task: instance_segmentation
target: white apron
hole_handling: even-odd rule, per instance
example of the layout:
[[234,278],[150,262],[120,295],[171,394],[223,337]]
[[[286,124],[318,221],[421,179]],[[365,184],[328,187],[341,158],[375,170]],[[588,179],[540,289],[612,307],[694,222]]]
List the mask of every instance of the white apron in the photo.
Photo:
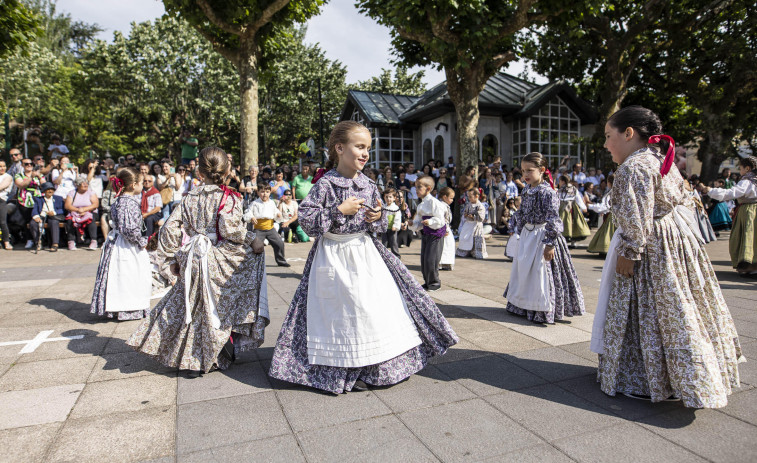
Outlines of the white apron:
[[420,337],[402,296],[387,266],[370,238],[364,233],[341,235],[325,233],[319,241],[310,271],[307,301],[307,343],[309,364],[342,367],[359,367],[376,364],[392,359],[421,344]]
[[114,243],[108,270],[106,293],[106,312],[113,312],[150,310],[150,298],[152,290],[152,268],[147,251],[127,242],[117,231],[113,230],[109,234],[107,239]]
[[451,229],[449,225],[447,225],[447,235],[443,239],[443,249],[440,262],[440,265],[454,265],[455,261],[455,240]]
[[542,241],[546,232],[544,224],[535,225],[526,224],[523,228],[519,238],[511,272],[511,276],[506,297],[509,302],[521,309],[532,311],[547,312],[553,309],[552,286],[543,256],[545,246]]
[[469,221],[463,219],[462,223],[459,228],[459,232],[458,249],[465,251],[469,251],[473,250],[474,246],[474,234],[477,223],[476,221]]
[[210,285],[208,263],[208,254],[217,239],[215,233],[211,233],[208,235],[198,233],[190,238],[187,242],[183,244],[181,250],[188,254],[183,277],[185,293],[185,323],[190,324],[192,320],[192,311],[194,306],[191,303],[191,283],[194,278],[199,278],[199,291],[205,294],[205,300],[210,310],[210,320],[211,326],[215,329],[219,329],[221,324],[219,316],[216,307],[217,301]]
[[519,237],[517,233],[509,237],[506,247],[505,254],[506,258],[507,257],[514,259],[517,253]]
[[623,229],[617,228],[610,242],[603,267],[597,304],[594,317],[592,331],[590,346],[590,350],[595,353],[600,354],[604,354],[603,340],[604,329],[608,304],[616,273],[617,257],[617,247]]

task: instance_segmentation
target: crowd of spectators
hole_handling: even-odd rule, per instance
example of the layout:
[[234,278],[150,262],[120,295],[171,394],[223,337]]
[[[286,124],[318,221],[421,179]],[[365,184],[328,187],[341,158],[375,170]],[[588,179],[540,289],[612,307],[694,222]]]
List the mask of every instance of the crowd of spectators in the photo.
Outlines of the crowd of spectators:
[[[73,250],[82,245],[89,249],[96,249],[110,231],[110,208],[115,196],[110,180],[121,165],[135,167],[143,174],[142,213],[145,222],[144,234],[151,237],[185,196],[200,183],[197,173],[198,140],[186,129],[179,137],[181,156],[178,164],[168,157],[139,163],[134,155],[122,156],[115,160],[108,156],[102,159],[87,159],[80,167],[72,162],[68,149],[55,134],[46,149],[34,131],[27,137],[26,155],[17,147],[9,151],[10,163],[0,160],[0,239],[5,249],[12,249],[12,243],[24,243],[26,248],[35,252],[47,246],[54,253],[60,244],[60,229],[64,229],[67,249]],[[484,225],[485,233],[507,233],[510,216],[519,206],[519,197],[525,187],[519,167],[507,168],[498,157],[492,156],[475,168],[469,165],[461,171],[450,156],[445,164],[440,160],[431,160],[417,169],[413,162],[377,169],[368,165],[363,172],[375,182],[381,192],[391,188],[398,192],[397,202],[408,220],[413,217],[418,201],[414,181],[421,176],[431,176],[435,182],[434,197],[442,188],[449,187],[459,191],[457,196],[463,203],[467,195],[458,194],[478,187],[488,212]],[[282,214],[276,228],[287,242],[307,241],[307,236],[296,232],[297,206],[311,190],[313,176],[320,165],[304,155],[298,164],[257,164],[242,172],[235,161],[226,185],[243,194],[245,211],[258,196],[259,184],[271,186],[271,196]],[[590,167],[586,171],[580,162],[569,166],[567,156],[553,175],[556,180],[564,176],[581,194],[585,205],[599,203],[608,190],[605,174],[600,168]],[[713,186],[730,187],[738,180],[738,175],[725,169]],[[586,213],[590,227],[597,227],[597,214],[587,208]],[[711,210],[716,204],[706,198],[704,206]],[[694,175],[689,181],[695,189],[699,181]]]

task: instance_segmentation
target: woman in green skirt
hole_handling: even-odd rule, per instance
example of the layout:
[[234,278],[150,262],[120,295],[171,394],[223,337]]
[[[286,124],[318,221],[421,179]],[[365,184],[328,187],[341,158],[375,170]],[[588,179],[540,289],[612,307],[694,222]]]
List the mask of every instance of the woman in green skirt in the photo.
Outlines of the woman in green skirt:
[[733,187],[729,189],[713,188],[702,186],[701,191],[717,201],[737,200],[738,205],[734,218],[729,245],[730,256],[734,267],[740,275],[747,277],[757,277],[757,157],[750,156],[745,158],[741,158],[739,167],[741,176],[740,181]]
[[584,215],[587,209],[582,197],[577,188],[571,184],[569,178],[564,175],[559,178],[559,185],[558,196],[560,201],[559,216],[563,223],[563,234],[570,247],[574,247],[573,243],[586,239],[590,234],[590,230]]
[[614,175],[610,175],[607,179],[607,183],[608,187],[600,203],[588,205],[588,208],[598,214],[602,217],[602,223],[589,244],[587,251],[591,253],[598,253],[602,256],[606,255],[616,228],[612,218],[611,209],[611,202],[610,200],[612,187],[614,180]]

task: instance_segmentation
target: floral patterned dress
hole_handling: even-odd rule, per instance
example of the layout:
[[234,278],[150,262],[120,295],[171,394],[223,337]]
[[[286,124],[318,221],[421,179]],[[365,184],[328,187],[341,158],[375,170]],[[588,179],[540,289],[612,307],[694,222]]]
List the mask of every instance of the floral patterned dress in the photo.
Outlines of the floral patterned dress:
[[[357,380],[373,385],[390,385],[401,381],[424,368],[431,356],[445,354],[448,348],[458,342],[458,338],[436,305],[400,260],[382,245],[378,236],[387,229],[387,219],[385,214],[376,222],[366,224],[364,207],[354,216],[345,216],[337,208],[348,196],[365,199],[366,204],[373,205],[379,203],[380,195],[375,184],[360,172],[354,179],[344,178],[334,170],[330,170],[316,183],[300,205],[299,214],[300,224],[307,234],[317,238],[307,260],[302,277],[283,323],[275,348],[269,373],[272,377],[285,381],[313,387],[333,393],[340,393],[351,390]],[[309,364],[307,346],[307,299],[310,270],[319,241],[325,232],[339,234],[370,233],[372,241],[386,264],[404,299],[422,341],[420,345],[388,361],[364,367],[348,368]]]
[[[255,235],[247,230],[242,218],[242,198],[229,195],[222,211],[218,211],[224,192],[217,185],[204,185],[193,189],[173,212],[160,230],[158,248],[159,257],[169,263],[179,263],[180,275],[177,282],[154,308],[127,342],[134,349],[151,356],[164,365],[188,370],[208,372],[214,366],[224,370],[231,362],[219,354],[232,335],[235,352],[259,347],[263,343],[265,326],[269,323],[264,255],[253,253],[251,245]],[[206,235],[212,244],[207,251],[207,279],[210,291],[205,290],[203,277],[205,270],[201,260],[189,245],[197,234]],[[185,302],[186,275],[194,276],[189,281],[189,308]]]
[[713,408],[725,406],[732,387],[739,386],[738,363],[741,353],[737,332],[721,292],[717,278],[702,244],[678,227],[674,215],[674,207],[685,206],[690,199],[683,187],[683,180],[676,168],[663,177],[660,173],[661,160],[656,150],[645,148],[634,153],[618,168],[612,190],[612,214],[621,235],[617,250],[619,256],[635,261],[634,276],[628,277],[616,274],[608,303],[603,340],[604,354],[599,356],[598,380],[604,393],[614,396],[617,392],[649,396],[654,403],[676,396],[688,407]]
[[[525,316],[531,321],[551,324],[568,316],[581,315],[585,313],[584,297],[565,239],[562,234],[563,225],[558,215],[560,203],[557,193],[548,183],[545,182],[535,187],[529,185],[523,190],[521,207],[513,215],[510,220],[510,229],[520,236],[526,224],[545,224],[546,231],[544,244],[554,246],[554,257],[546,267],[552,283],[554,309],[547,312],[540,312],[524,310],[509,302],[506,307],[507,311],[519,315]],[[506,287],[504,294],[505,298],[508,291]]]
[[[461,257],[466,257],[470,255],[477,259],[484,259],[488,257],[484,235],[483,226],[488,208],[486,204],[479,201],[475,205],[467,201],[461,213],[461,224],[459,228],[459,243],[455,255]],[[467,215],[473,216],[472,220],[464,217]]]
[[[144,248],[147,242],[147,238],[142,236],[143,222],[140,206],[140,201],[136,196],[122,195],[116,198],[110,207],[110,212],[114,230],[119,234],[129,243],[140,248]],[[108,274],[115,241],[110,239],[106,239],[98,267],[91,305],[91,313],[110,318],[117,316],[118,320],[127,320],[142,319],[148,312],[144,310],[115,312],[106,312],[106,299]]]

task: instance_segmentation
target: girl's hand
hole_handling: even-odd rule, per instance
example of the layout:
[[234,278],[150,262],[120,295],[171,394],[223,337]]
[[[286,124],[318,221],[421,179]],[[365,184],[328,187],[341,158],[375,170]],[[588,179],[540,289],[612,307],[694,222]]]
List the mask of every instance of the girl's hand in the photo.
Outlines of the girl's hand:
[[337,208],[342,214],[346,216],[350,216],[354,215],[358,212],[365,200],[354,197],[349,197]]
[[366,223],[372,223],[376,221],[381,219],[382,213],[383,204],[381,200],[378,200],[378,204],[374,210],[368,207],[366,212],[365,219]]
[[264,243],[260,239],[256,237],[253,241],[252,244],[252,249],[255,254],[260,254],[264,252]]
[[555,254],[554,247],[550,246],[546,246],[543,255],[545,261],[549,262],[553,259]]
[[616,273],[620,275],[630,277],[634,275],[634,267],[635,261],[627,259],[622,256],[618,256],[617,260],[616,269]]

